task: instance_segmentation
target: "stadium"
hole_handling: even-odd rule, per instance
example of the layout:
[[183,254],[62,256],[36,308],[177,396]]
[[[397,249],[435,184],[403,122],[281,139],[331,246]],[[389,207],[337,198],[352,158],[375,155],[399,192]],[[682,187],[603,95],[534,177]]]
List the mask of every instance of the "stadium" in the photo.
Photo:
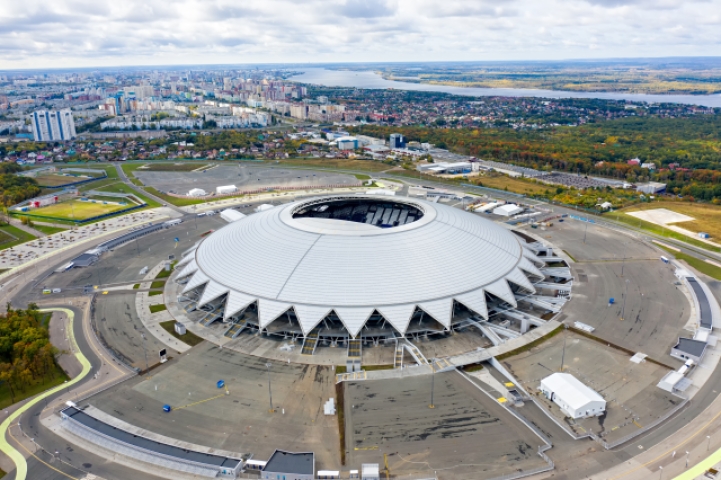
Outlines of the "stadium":
[[335,346],[356,338],[377,343],[403,337],[416,339],[445,334],[473,325],[483,330],[486,336],[514,338],[546,322],[540,317],[559,310],[570,291],[571,274],[567,267],[546,268],[546,264],[561,259],[545,257],[544,248],[487,219],[450,206],[413,199],[364,195],[338,195],[294,202],[245,217],[209,235],[184,255],[176,267],[178,281],[184,284],[180,300],[187,312],[198,310],[205,313],[204,325],[217,321],[240,324],[245,328],[296,340],[312,338],[319,343]]

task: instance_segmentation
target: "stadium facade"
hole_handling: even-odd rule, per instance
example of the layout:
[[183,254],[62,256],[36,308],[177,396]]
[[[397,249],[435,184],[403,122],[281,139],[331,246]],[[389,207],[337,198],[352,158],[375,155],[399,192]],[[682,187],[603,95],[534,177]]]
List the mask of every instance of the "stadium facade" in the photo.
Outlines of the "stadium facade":
[[516,308],[518,299],[537,293],[534,284],[544,281],[543,262],[516,234],[487,219],[452,207],[408,198],[361,195],[338,195],[295,202],[248,216],[214,232],[185,254],[176,267],[178,282],[185,284],[182,293],[187,308],[203,310],[225,322],[242,322],[267,333],[296,338],[316,334],[332,339],[363,338],[382,339],[447,332],[470,318],[486,320],[497,312]]

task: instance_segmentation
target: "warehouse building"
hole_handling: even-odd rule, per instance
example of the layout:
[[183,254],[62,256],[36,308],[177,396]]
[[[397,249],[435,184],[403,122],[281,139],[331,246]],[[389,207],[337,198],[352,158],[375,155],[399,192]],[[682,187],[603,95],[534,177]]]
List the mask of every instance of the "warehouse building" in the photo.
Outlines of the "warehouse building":
[[605,411],[606,405],[606,401],[596,392],[581,382],[572,375],[565,373],[555,373],[541,380],[540,389],[544,396],[558,405],[565,414],[574,419],[596,416],[602,415]]
[[261,475],[261,479],[266,480],[275,480],[279,479],[290,480],[314,480],[315,476],[315,472],[314,453],[293,453],[280,450],[276,450],[271,456],[263,469]]

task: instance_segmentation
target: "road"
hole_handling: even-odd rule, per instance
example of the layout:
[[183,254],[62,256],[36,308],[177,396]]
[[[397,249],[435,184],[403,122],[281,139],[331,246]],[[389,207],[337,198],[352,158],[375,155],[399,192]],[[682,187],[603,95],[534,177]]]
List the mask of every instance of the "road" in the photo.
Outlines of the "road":
[[105,479],[125,479],[154,480],[159,478],[117,464],[108,462],[103,458],[76,448],[41,425],[40,418],[53,414],[67,400],[76,398],[89,391],[101,388],[103,383],[116,381],[113,375],[117,377],[129,374],[117,365],[112,364],[93,341],[88,339],[87,320],[87,309],[71,306],[61,305],[74,313],[73,331],[78,348],[90,363],[90,372],[69,390],[63,389],[32,406],[20,416],[8,433],[8,442],[24,454],[29,455],[27,462],[27,478],[33,480],[53,480],[80,479],[91,473]]

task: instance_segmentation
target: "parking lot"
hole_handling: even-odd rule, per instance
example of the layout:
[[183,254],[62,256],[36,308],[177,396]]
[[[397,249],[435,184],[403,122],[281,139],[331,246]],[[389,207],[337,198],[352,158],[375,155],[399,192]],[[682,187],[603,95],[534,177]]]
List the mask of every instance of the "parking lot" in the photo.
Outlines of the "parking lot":
[[[559,318],[567,323],[581,322],[594,327],[593,335],[630,350],[644,353],[659,361],[674,366],[680,363],[669,355],[670,349],[676,342],[679,336],[688,334],[683,330],[690,317],[691,307],[675,276],[673,267],[659,260],[660,253],[648,245],[634,238],[591,224],[571,220],[556,224],[541,234],[543,238],[547,239],[576,260],[570,264],[574,277],[574,282],[571,301],[566,304]],[[582,243],[587,225],[586,243]],[[625,308],[623,298],[625,293],[626,297]]]
[[[332,367],[289,364],[236,353],[204,342],[147,375],[124,383],[91,398],[86,402],[129,423],[172,438],[239,453],[250,453],[258,460],[267,460],[276,448],[296,452],[315,451],[317,469],[341,469],[337,417],[323,415],[323,403],[335,395],[335,376]],[[266,363],[271,363],[270,376],[275,413],[269,413],[270,403]],[[225,381],[229,394],[215,385],[221,379]],[[175,410],[166,415],[161,408],[167,404]]]
[[502,362],[529,393],[537,394],[541,380],[551,374],[560,371],[563,358],[563,371],[571,374],[604,397],[607,402],[607,411],[605,416],[578,421],[565,420],[559,408],[541,395],[535,395],[559,420],[564,421],[579,434],[591,431],[610,442],[636,432],[672,409],[681,402],[679,398],[655,386],[667,372],[667,368],[648,362],[637,364],[630,361],[631,356],[621,351],[570,332],[564,332],[528,351],[507,359]]
[[208,194],[215,193],[216,186],[235,185],[240,191],[272,188],[276,187],[281,188],[314,187],[335,185],[350,186],[360,186],[361,182],[352,175],[341,174],[329,172],[262,167],[240,165],[221,165],[204,171],[192,172],[165,172],[136,170],[134,174],[145,185],[151,186],[161,191],[184,195],[193,188],[199,188],[205,190]]
[[382,465],[386,453],[392,476],[398,479],[410,474],[425,474],[431,477],[436,472],[439,479],[477,479],[490,478],[546,465],[536,452],[541,440],[519,421],[456,372],[435,374],[434,409],[429,408],[433,376],[408,377],[401,379],[347,383],[345,392],[346,444],[348,464],[377,463]]

